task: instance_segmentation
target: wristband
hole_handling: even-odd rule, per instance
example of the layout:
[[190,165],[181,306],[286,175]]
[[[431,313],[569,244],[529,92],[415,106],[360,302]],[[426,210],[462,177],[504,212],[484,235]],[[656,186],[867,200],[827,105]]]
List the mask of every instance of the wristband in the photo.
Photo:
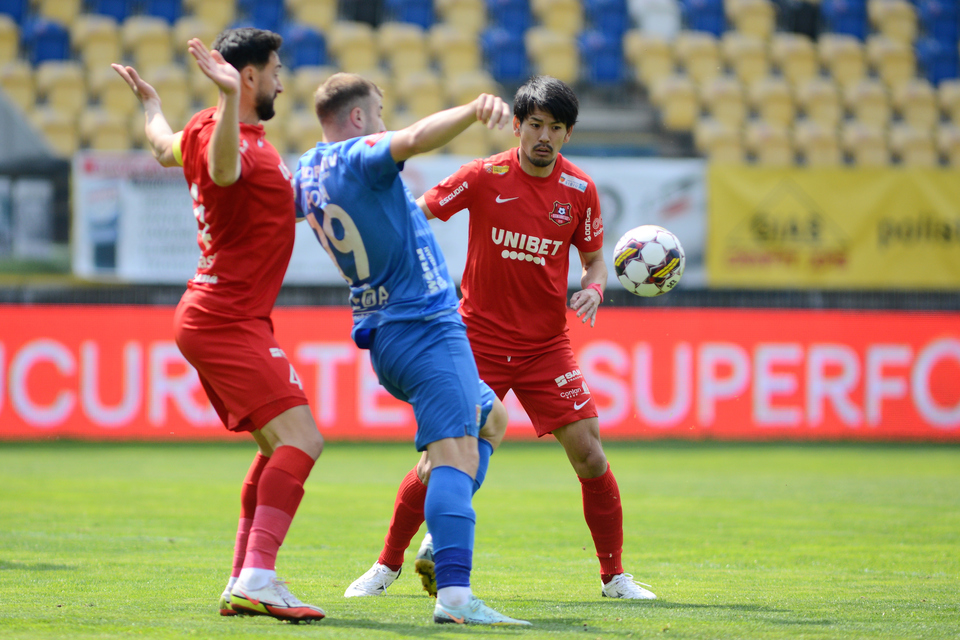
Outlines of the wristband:
[[596,290],[600,296],[600,301],[602,304],[603,300],[603,292],[600,285],[597,283],[593,283],[587,286],[587,288]]

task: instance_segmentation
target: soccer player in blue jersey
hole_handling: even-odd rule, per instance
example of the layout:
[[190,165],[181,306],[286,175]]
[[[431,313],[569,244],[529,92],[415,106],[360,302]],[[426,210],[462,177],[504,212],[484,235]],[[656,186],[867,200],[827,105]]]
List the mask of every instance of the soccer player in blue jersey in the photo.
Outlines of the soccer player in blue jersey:
[[470,592],[475,516],[470,499],[482,478],[492,447],[477,441],[489,407],[506,414],[490,388],[480,380],[458,307],[456,290],[426,217],[398,176],[405,159],[441,147],[477,120],[492,128],[510,122],[510,109],[499,97],[483,94],[469,104],[433,114],[402,130],[386,133],[381,115],[383,95],[375,84],[357,75],[337,73],[316,90],[315,107],[323,129],[323,140],[301,157],[294,177],[298,216],[304,216],[350,286],[354,323],[351,336],[360,348],[370,350],[372,363],[382,385],[394,396],[411,404],[417,421],[416,448],[425,452],[431,470],[423,512],[433,537],[437,593],[434,617],[436,623],[530,625],[494,611]]

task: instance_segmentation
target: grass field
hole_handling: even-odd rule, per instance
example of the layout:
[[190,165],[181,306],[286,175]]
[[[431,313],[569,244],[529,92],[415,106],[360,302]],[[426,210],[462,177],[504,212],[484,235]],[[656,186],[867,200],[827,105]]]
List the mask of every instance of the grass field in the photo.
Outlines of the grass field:
[[642,603],[600,599],[597,562],[581,511],[579,485],[556,443],[506,444],[493,458],[485,486],[474,500],[478,518],[473,590],[498,609],[536,624],[529,631],[433,626],[431,599],[423,595],[411,566],[419,536],[408,553],[405,572],[385,597],[343,599],[344,588],[377,558],[398,483],[417,457],[410,445],[329,444],[307,485],[304,501],[280,557],[278,571],[303,600],[324,606],[329,618],[317,624],[293,626],[262,618],[220,618],[215,604],[229,571],[241,479],[252,456],[251,445],[0,444],[0,638],[29,638],[484,638],[629,639],[640,638],[959,638],[960,627],[960,448],[952,446],[834,445],[609,444],[606,448],[621,487],[625,512],[625,568],[651,586],[660,600]]

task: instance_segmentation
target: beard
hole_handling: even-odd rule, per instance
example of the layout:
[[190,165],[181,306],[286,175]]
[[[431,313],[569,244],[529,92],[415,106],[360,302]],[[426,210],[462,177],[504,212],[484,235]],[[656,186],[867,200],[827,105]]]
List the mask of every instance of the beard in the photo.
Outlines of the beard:
[[545,158],[527,155],[528,162],[537,167],[546,167],[555,161],[555,157],[552,153],[552,148],[541,146],[534,148],[534,150],[543,150],[551,152],[551,157]]
[[262,94],[258,94],[255,103],[255,108],[258,118],[262,121],[267,121],[274,117],[276,114],[274,107],[274,101],[277,95]]

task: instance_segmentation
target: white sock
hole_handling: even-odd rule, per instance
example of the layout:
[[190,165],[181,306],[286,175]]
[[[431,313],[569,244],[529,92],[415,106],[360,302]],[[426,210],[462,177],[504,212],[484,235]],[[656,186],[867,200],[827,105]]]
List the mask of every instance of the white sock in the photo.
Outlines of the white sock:
[[233,587],[239,579],[236,577],[231,576],[229,579],[225,589],[226,594],[231,592]]
[[437,598],[438,602],[444,606],[451,607],[460,607],[467,604],[471,595],[471,589],[469,586],[465,587],[461,586],[452,586],[438,589]]
[[276,572],[273,570],[269,570],[261,568],[243,568],[237,582],[247,589],[254,590],[260,589],[268,585],[272,579],[276,577]]

